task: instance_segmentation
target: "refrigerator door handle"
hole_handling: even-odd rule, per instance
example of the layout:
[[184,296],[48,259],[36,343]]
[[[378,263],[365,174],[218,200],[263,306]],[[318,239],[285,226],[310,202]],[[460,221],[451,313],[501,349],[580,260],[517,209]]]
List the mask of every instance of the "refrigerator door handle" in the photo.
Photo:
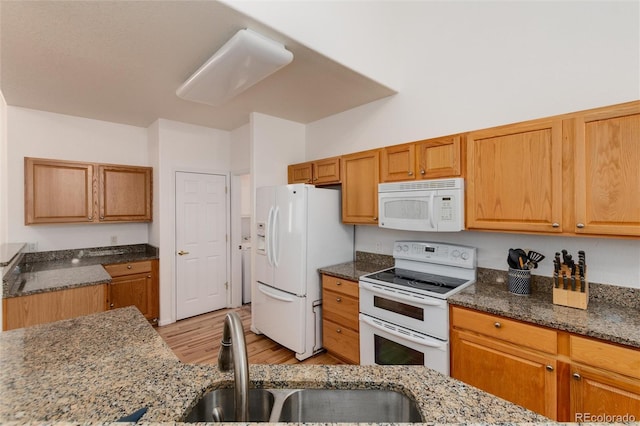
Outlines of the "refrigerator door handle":
[[259,291],[268,297],[278,300],[286,302],[293,302],[295,301],[295,297],[287,297],[276,294],[270,291],[269,291],[268,287],[260,283],[259,282],[258,289]]
[[279,249],[279,234],[280,230],[279,221],[279,206],[275,206],[275,211],[273,216],[272,239],[272,255],[273,263],[277,268],[279,265],[279,261],[278,257]]
[[265,243],[267,258],[269,265],[273,267],[273,261],[272,257],[273,255],[271,246],[272,242],[272,231],[273,223],[272,225],[273,214],[274,210],[272,205],[269,210],[267,221],[267,228],[265,234]]

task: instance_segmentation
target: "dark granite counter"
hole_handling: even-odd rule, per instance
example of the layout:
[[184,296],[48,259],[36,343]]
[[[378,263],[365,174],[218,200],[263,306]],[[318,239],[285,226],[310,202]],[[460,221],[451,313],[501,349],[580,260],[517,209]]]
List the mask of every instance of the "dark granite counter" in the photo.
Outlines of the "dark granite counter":
[[25,253],[20,263],[3,276],[3,298],[8,298],[84,286],[102,284],[111,282],[111,277],[101,265],[133,262],[158,258],[158,250],[154,247],[144,244],[137,245],[96,248],[29,253]]
[[586,310],[562,306],[553,304],[551,278],[535,276],[531,294],[525,296],[512,294],[507,290],[506,272],[479,269],[476,284],[448,298],[450,304],[469,308],[556,329],[601,339],[634,347],[640,349],[640,290],[631,288],[600,284],[590,284],[589,304]]
[[[136,308],[130,307],[98,314],[0,333],[0,422],[30,423],[55,422],[92,423],[114,421],[143,407],[149,408],[141,422],[173,422],[183,420],[186,413],[204,393],[212,389],[232,386],[233,372],[222,373],[213,365],[193,365],[181,363]],[[429,369],[412,366],[250,365],[251,387],[288,388],[372,388],[396,390],[414,398],[418,402],[424,422],[448,423],[545,422],[546,418]]]
[[318,268],[321,273],[357,282],[360,276],[392,267],[394,264],[394,260],[392,256],[375,254],[363,252],[356,252],[356,260],[351,262],[328,266],[323,268]]

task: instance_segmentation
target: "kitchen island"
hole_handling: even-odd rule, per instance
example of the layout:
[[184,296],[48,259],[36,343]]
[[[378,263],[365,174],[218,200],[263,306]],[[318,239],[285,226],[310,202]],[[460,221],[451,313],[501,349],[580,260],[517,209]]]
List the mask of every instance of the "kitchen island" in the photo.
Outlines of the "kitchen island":
[[[173,422],[183,420],[186,413],[204,393],[212,389],[232,386],[233,374],[220,372],[215,365],[182,364],[137,309],[131,307],[0,333],[0,422],[105,422],[114,421],[144,407],[148,409],[141,422]],[[431,370],[421,367],[399,366],[250,365],[250,386],[262,388],[372,388],[396,390],[416,399],[425,422],[446,423],[546,422],[546,418]]]

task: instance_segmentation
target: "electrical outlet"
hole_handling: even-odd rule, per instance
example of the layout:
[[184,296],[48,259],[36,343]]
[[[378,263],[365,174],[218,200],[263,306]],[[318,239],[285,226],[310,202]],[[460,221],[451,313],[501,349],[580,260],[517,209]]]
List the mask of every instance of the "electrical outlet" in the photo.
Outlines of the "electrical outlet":
[[37,252],[38,247],[38,243],[36,242],[31,242],[33,243],[28,243],[28,244],[27,248],[28,252]]
[[115,235],[114,235],[110,237],[110,241],[111,245],[117,245],[118,241],[118,237]]
[[380,242],[376,242],[375,249],[377,253],[382,253],[382,243]]

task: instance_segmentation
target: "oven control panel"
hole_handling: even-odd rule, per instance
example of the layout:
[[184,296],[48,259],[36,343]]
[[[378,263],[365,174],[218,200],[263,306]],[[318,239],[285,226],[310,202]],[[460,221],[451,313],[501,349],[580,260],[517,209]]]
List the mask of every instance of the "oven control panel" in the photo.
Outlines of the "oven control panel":
[[473,247],[440,243],[417,241],[396,241],[394,244],[394,251],[393,255],[395,259],[402,259],[418,261],[469,268],[476,268],[476,248]]

